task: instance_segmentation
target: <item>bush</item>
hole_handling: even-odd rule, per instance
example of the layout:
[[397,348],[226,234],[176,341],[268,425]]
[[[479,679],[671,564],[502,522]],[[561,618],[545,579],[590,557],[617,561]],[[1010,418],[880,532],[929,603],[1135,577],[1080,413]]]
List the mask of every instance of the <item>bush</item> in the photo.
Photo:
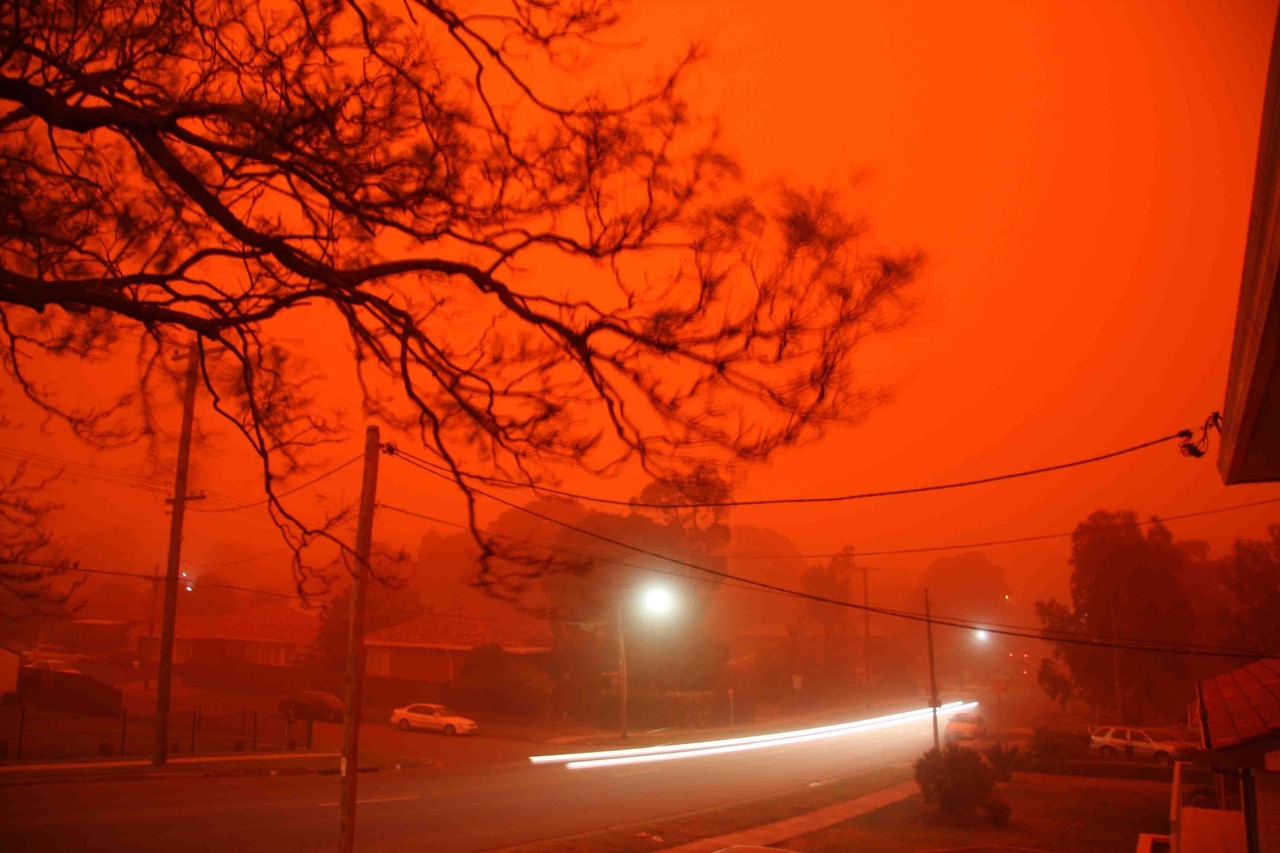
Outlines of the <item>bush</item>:
[[1089,735],[1082,731],[1045,728],[1034,729],[1031,748],[1033,755],[1040,760],[1058,761],[1084,757],[1087,753],[1091,742]]
[[995,772],[996,782],[1011,782],[1013,765],[1019,754],[1019,747],[1009,747],[999,744],[994,744],[984,754]]
[[101,742],[98,747],[98,754],[104,757],[108,757],[114,755],[114,747],[109,743],[105,742]]
[[549,712],[554,686],[551,678],[542,670],[524,658],[505,652],[496,643],[475,648],[468,657],[453,685],[451,699],[464,708],[529,717],[543,716]]
[[970,815],[981,807],[991,823],[997,826],[1007,825],[1012,809],[996,790],[996,773],[986,756],[971,750],[948,745],[941,751],[934,749],[927,752],[914,764],[914,777],[927,803],[936,803],[941,814],[948,817],[960,817]]
[[1012,809],[1008,802],[998,792],[993,790],[990,797],[986,803],[982,804],[982,808],[990,823],[997,827],[1003,827],[1007,825],[1011,815]]

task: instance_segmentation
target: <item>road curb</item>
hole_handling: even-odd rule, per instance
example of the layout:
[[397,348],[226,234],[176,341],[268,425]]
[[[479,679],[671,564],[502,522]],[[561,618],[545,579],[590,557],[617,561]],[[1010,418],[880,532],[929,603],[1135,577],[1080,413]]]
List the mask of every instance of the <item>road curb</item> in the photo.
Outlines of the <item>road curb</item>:
[[847,801],[772,823],[715,837],[707,838],[677,846],[663,849],[662,853],[709,853],[735,847],[762,847],[819,831],[914,796],[920,789],[913,779]]
[[[338,767],[308,767],[271,765],[256,767],[225,767],[158,770],[154,768],[116,771],[107,770],[96,772],[91,769],[79,769],[75,772],[52,770],[23,773],[13,768],[0,776],[0,787],[91,783],[104,782],[153,781],[168,779],[199,778],[242,778],[338,775]],[[368,773],[427,768],[437,769],[445,765],[430,758],[392,764],[363,766],[357,772]]]

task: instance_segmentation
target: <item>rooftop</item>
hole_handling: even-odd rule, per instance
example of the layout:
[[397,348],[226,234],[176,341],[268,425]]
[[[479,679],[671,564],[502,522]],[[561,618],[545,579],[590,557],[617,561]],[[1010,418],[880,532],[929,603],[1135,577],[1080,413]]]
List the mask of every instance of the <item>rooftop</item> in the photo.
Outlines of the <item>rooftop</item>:
[[366,635],[366,644],[370,646],[431,648],[466,650],[495,642],[506,651],[520,653],[548,651],[551,644],[551,631],[547,622],[513,614],[510,620],[490,619],[460,614],[432,613]]
[[315,640],[319,624],[318,611],[307,611],[281,604],[264,604],[233,611],[222,616],[184,615],[179,611],[175,627],[175,634],[178,639],[215,639],[241,641],[264,641],[297,644],[309,644]]
[[1266,659],[1201,682],[1199,686],[1205,745],[1209,749],[1227,749],[1280,734],[1280,659]]

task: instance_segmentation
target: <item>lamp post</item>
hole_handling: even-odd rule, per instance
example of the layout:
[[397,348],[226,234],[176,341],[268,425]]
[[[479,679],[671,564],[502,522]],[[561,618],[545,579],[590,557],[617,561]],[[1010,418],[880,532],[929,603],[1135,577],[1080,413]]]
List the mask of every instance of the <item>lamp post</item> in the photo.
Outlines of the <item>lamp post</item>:
[[[620,710],[620,739],[628,739],[627,711],[628,701],[628,678],[624,629],[624,621],[626,596],[625,592],[618,600],[616,624],[617,634]],[[645,588],[639,598],[640,608],[643,613],[650,616],[668,616],[675,608],[675,598],[668,589],[657,586]]]

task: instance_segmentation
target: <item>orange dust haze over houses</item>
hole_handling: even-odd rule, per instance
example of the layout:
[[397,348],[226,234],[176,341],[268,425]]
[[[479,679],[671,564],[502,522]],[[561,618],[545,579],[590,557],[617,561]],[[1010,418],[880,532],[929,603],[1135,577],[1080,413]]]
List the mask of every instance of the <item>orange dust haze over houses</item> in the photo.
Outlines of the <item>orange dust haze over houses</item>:
[[[709,756],[613,755],[602,762],[666,762],[660,775],[586,776],[591,767],[524,767],[530,743],[657,737],[652,731],[778,721],[851,690],[865,706],[875,675],[915,715],[945,692],[950,712],[992,689],[1019,726],[1057,700],[1038,673],[1051,606],[1077,593],[1073,531],[1099,511],[1134,514],[1133,530],[1164,529],[1187,566],[1222,572],[1279,517],[1277,2],[783,4],[762,0],[632,3],[608,30],[613,4],[512,3],[510,19],[467,4],[326,5],[311,19],[252,2],[91,4],[84,20],[56,2],[18,6],[11,56],[0,64],[0,287],[1,484],[24,505],[11,562],[83,599],[88,623],[148,625],[140,664],[176,636],[178,744],[215,743],[218,703],[237,702],[240,721],[276,714],[284,686],[347,707],[343,733],[319,720],[315,750],[344,780],[292,780],[310,813],[256,778],[192,803],[181,785],[115,790],[68,810],[15,790],[9,827],[51,847],[94,819],[147,847],[136,806],[193,818],[172,839],[277,847],[329,838],[339,801],[346,849],[357,801],[369,848],[408,837],[430,849],[475,849],[666,817],[670,812],[775,795],[858,768],[902,767],[928,746],[923,716],[872,741],[795,742],[714,765]],[[1233,716],[1270,671],[1194,662],[1169,706],[1180,721],[1198,683],[1206,731],[1248,769],[1274,732]],[[155,748],[166,751],[168,703],[118,654],[110,667],[124,714],[90,730],[118,752],[156,708]],[[461,698],[483,735],[465,743],[391,729],[386,709]],[[1154,686],[1121,683],[1120,655],[1154,650],[1111,647],[1107,683],[1094,691],[1081,663],[1069,701],[1127,725],[1126,687],[1153,709]],[[1174,640],[1109,620],[1102,633],[1189,659],[1210,646],[1200,633]],[[177,451],[187,345],[194,338],[191,464]],[[1202,571],[1187,606],[1242,605]],[[184,584],[176,606],[159,601],[165,543]],[[667,605],[660,619],[627,595],[657,577]],[[438,777],[372,773],[353,782],[366,757]],[[187,664],[212,656],[229,680],[213,689]],[[926,690],[921,612],[924,586],[933,593]],[[1214,634],[1212,652],[1243,657],[1243,638]],[[231,806],[262,809],[261,819],[236,826]],[[48,728],[24,716],[29,751]],[[231,682],[253,664],[257,694]],[[115,14],[135,24],[125,47]],[[452,767],[478,771],[455,789]]]

